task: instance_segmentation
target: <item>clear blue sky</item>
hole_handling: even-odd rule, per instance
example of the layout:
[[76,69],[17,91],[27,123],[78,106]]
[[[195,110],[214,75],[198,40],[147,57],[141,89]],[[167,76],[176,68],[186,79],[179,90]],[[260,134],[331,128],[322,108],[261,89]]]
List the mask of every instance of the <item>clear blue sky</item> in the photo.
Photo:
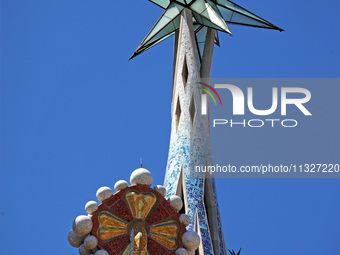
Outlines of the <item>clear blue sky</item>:
[[[172,83],[173,37],[132,60],[127,60],[163,11],[147,0],[132,1],[99,0],[1,0],[1,106],[0,225],[1,253],[10,255],[27,254],[78,254],[67,242],[67,234],[75,217],[84,213],[84,205],[89,200],[94,200],[96,191],[101,186],[113,186],[118,179],[128,180],[131,172],[138,167],[140,156],[144,161],[144,166],[154,174],[154,185],[163,183],[170,136],[170,108]],[[235,250],[242,247],[247,255],[326,254],[337,254],[340,248],[340,189],[339,180],[233,180],[221,179],[217,181],[227,247]],[[221,47],[215,49],[212,71],[212,77],[339,77],[340,55],[340,37],[338,30],[340,5],[338,1],[240,0],[239,4],[287,30],[283,33],[246,27],[230,26],[234,36],[220,34]]]

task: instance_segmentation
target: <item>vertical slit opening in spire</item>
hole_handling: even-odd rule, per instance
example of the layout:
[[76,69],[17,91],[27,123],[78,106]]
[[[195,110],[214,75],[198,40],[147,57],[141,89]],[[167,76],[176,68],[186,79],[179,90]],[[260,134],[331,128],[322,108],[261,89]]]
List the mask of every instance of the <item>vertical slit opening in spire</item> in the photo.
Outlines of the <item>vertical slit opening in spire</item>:
[[181,210],[178,212],[181,214],[186,214],[187,212],[187,207],[186,190],[185,182],[184,169],[182,164],[181,169],[181,171],[179,177],[177,185],[176,195],[180,197],[182,197],[181,198],[183,202],[183,206]]
[[195,255],[204,255],[203,243],[202,236],[201,234],[199,221],[198,217],[198,213],[196,210],[195,218],[194,231],[200,236],[201,240],[200,244],[198,248],[195,252]]
[[178,130],[180,120],[181,112],[180,100],[179,97],[178,97],[176,109],[175,113],[176,129],[176,133]]
[[195,120],[196,114],[196,106],[194,97],[194,93],[193,92],[190,102],[189,109],[189,113],[192,126],[193,126]]
[[182,77],[184,89],[185,93],[186,91],[187,85],[189,72],[187,64],[187,58],[185,54],[183,65],[182,72]]

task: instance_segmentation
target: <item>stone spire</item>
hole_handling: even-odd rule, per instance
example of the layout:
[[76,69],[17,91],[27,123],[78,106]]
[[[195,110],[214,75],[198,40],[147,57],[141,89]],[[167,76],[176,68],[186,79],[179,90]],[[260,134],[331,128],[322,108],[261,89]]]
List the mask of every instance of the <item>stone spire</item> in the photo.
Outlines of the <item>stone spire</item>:
[[209,116],[201,114],[201,90],[199,90],[199,83],[203,77],[208,78],[210,75],[210,71],[215,35],[215,30],[209,28],[206,35],[201,65],[199,60],[194,30],[192,22],[192,15],[190,10],[186,9],[182,12],[180,28],[176,35],[174,76],[171,115],[172,115],[171,134],[169,153],[164,185],[169,195],[176,195],[181,196],[184,202],[183,213],[187,213],[191,219],[188,229],[197,231],[202,236],[202,242],[199,248],[199,254],[206,254],[225,255],[226,252],[214,180],[202,173],[195,173],[195,166],[202,166],[211,165],[212,161],[210,141]]
[[197,253],[203,255],[227,255],[226,251],[214,179],[208,174],[195,172],[195,166],[207,166],[212,165],[209,122],[209,113],[202,114],[201,109],[202,105],[201,98],[207,98],[206,95],[201,97],[204,90],[200,84],[209,82],[214,44],[220,45],[217,31],[231,34],[228,24],[240,25],[284,31],[282,29],[238,5],[228,0],[149,0],[164,9],[164,12],[133,54],[130,59],[135,57],[171,36],[175,33],[174,70],[171,113],[172,119],[170,145],[164,185],[167,191],[168,196],[177,195],[185,202],[181,213],[187,213],[191,219],[187,229],[198,232],[202,240]]

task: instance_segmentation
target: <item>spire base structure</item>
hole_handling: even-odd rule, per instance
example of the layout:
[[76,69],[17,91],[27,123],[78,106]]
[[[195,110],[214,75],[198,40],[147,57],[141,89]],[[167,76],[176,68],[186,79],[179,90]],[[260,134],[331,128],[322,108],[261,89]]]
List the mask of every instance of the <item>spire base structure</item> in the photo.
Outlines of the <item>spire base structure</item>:
[[196,231],[201,237],[202,241],[200,246],[196,253],[202,255],[227,255],[226,251],[221,223],[220,215],[215,184],[214,180],[209,173],[195,172],[195,166],[208,166],[212,164],[210,133],[209,120],[209,115],[201,115],[201,98],[202,90],[199,89],[202,79],[209,79],[210,75],[211,63],[216,31],[208,27],[205,37],[203,53],[200,60],[191,10],[184,8],[181,14],[180,27],[175,36],[174,69],[172,102],[171,113],[172,117],[170,145],[164,185],[167,191],[168,196],[177,195],[183,199],[184,203],[182,213],[187,213],[191,219],[188,229]]

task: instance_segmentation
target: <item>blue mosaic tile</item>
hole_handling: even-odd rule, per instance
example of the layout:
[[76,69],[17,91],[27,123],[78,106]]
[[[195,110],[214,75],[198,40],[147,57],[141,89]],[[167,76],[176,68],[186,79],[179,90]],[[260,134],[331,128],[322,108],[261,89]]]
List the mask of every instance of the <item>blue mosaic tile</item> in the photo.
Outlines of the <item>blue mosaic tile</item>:
[[[195,174],[193,179],[194,166],[203,166],[212,164],[210,137],[209,121],[207,116],[202,116],[200,112],[201,108],[201,102],[200,93],[197,84],[199,80],[199,64],[197,59],[196,48],[191,45],[196,45],[190,35],[189,27],[183,21],[178,47],[177,66],[174,78],[174,87],[171,135],[167,165],[164,185],[167,190],[167,197],[176,194],[177,186],[180,176],[182,167],[184,173],[185,183],[185,187],[188,210],[188,214],[191,218],[191,222],[187,229],[194,230],[196,211],[198,217],[204,252],[205,255],[213,255],[212,245],[204,203],[204,173]],[[220,255],[226,255],[224,252],[223,236],[217,197],[215,183],[212,179],[213,190],[217,208],[218,228],[220,243]],[[186,59],[189,76],[188,77],[186,90],[183,81],[182,74],[183,66]],[[193,124],[190,115],[189,108],[192,97],[194,99],[196,110],[195,120]],[[178,128],[177,128],[175,111],[179,99],[181,111]]]

